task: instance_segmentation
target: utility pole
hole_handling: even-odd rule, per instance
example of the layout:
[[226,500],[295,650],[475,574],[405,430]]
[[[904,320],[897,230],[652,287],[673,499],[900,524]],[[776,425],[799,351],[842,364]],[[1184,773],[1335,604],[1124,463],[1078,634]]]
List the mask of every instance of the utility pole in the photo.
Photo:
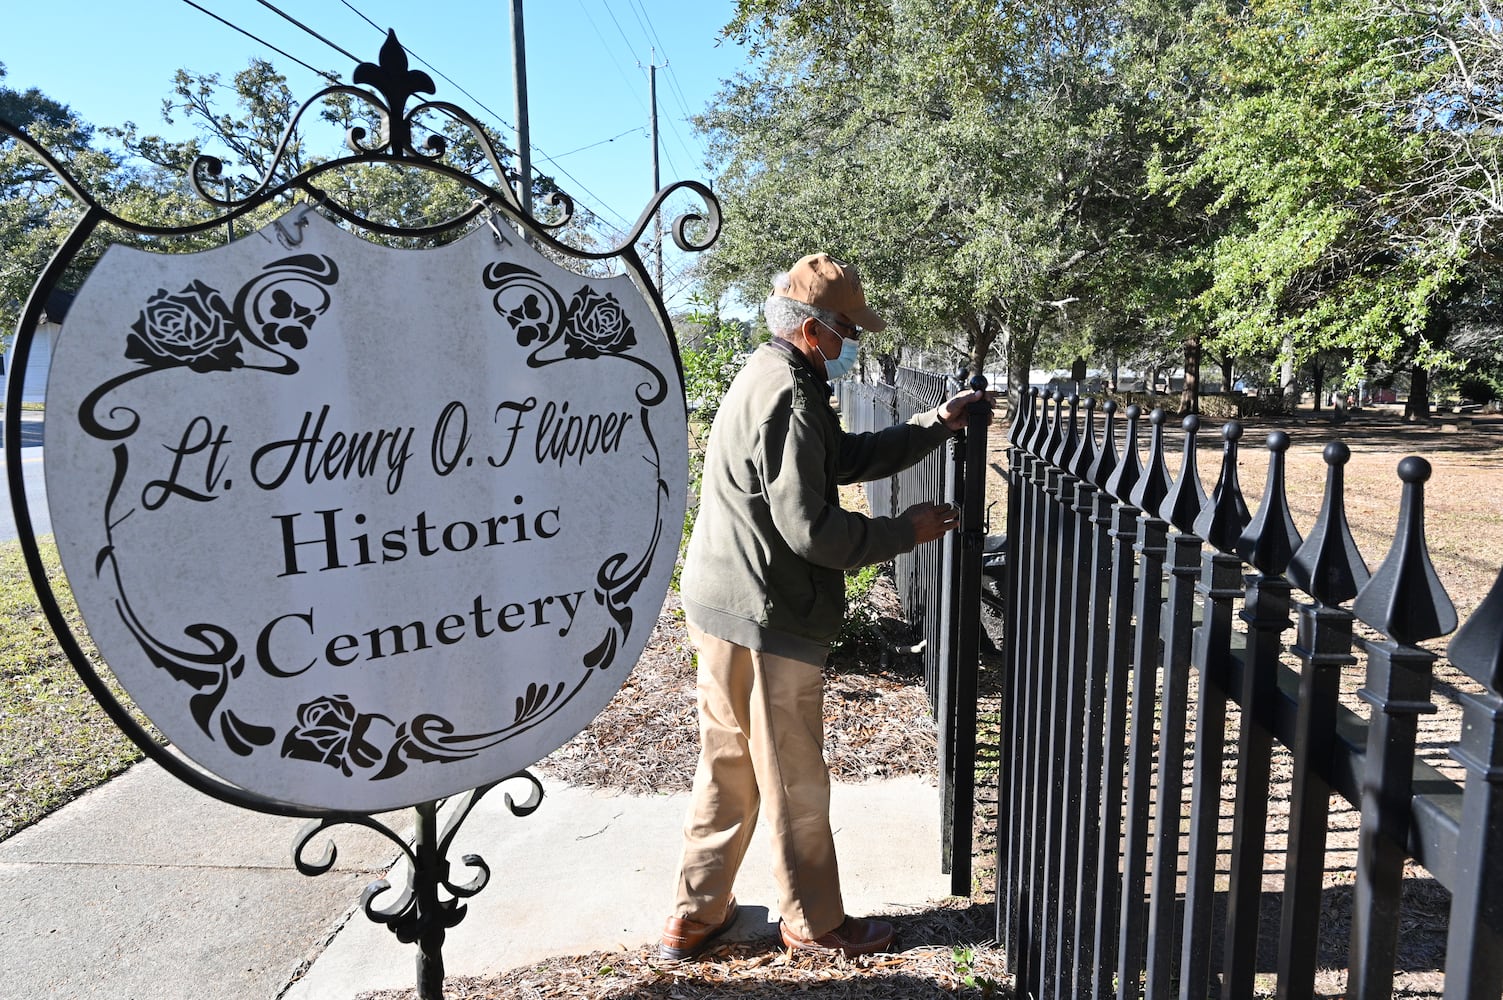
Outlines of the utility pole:
[[[654,197],[660,188],[659,161],[659,143],[657,118],[655,49],[652,49],[649,67],[649,92],[652,156],[652,192]],[[661,219],[661,206],[654,212],[654,240],[656,248],[656,281],[659,294],[663,293],[664,280],[663,263],[663,239]]]
[[523,210],[530,218],[533,213],[531,176],[530,141],[528,113],[523,7],[523,0],[511,0],[513,49],[514,55],[514,77],[516,100],[518,168],[521,176],[521,189],[518,193]]

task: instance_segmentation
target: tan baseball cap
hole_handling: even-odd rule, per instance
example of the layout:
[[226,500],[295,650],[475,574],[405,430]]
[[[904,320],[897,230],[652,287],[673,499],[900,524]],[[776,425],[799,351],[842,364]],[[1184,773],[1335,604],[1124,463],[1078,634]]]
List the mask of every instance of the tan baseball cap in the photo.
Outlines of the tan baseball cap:
[[885,321],[867,305],[860,278],[853,266],[838,262],[825,253],[816,253],[801,258],[788,273],[788,288],[783,294],[788,298],[819,308],[844,315],[857,325],[867,330],[882,331],[887,327]]

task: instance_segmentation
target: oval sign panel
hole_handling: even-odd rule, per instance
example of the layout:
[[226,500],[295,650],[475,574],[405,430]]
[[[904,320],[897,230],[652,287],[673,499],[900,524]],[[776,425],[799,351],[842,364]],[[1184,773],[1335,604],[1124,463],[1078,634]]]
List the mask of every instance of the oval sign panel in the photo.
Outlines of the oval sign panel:
[[301,209],[267,229],[203,254],[165,255],[111,247],[74,301],[51,364],[44,446],[50,515],[69,582],[98,650],[134,700],[174,745],[217,777],[273,800],[318,808],[374,812],[432,800],[506,777],[546,755],[588,725],[620,687],[658,617],[678,548],[688,479],[683,391],[670,338],[629,278],[588,279],[554,265],[517,238],[505,244],[483,228],[443,248],[397,251],[362,240]]

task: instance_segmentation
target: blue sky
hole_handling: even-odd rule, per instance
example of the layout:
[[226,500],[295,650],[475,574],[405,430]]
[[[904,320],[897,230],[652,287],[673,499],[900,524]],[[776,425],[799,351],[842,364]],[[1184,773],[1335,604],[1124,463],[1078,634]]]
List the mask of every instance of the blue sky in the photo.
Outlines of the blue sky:
[[[547,173],[610,226],[623,228],[645,209],[652,192],[647,65],[656,64],[662,185],[681,179],[710,180],[701,145],[686,120],[710,103],[722,82],[744,66],[746,51],[730,42],[717,43],[719,31],[733,14],[733,0],[525,0],[524,19],[533,166]],[[160,119],[160,106],[177,68],[229,78],[254,56],[271,60],[301,100],[327,84],[295,59],[349,81],[355,63],[257,0],[197,0],[193,2],[265,41],[257,42],[181,0],[6,0],[0,58],[6,69],[5,86],[22,91],[34,86],[97,126],[133,121],[145,131],[174,134]],[[388,26],[437,85],[436,99],[451,101],[472,112],[516,146],[510,0],[275,0],[276,7],[361,60],[375,62]]]

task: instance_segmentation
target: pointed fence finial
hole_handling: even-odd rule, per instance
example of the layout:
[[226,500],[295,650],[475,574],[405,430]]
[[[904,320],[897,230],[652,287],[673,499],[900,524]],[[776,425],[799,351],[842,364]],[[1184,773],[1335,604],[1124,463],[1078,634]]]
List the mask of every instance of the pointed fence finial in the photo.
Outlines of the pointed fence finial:
[[1447,654],[1452,663],[1495,695],[1503,693],[1503,569],[1499,574],[1488,594],[1457,632],[1448,645]]
[[1068,471],[1072,466],[1074,454],[1079,442],[1078,420],[1079,396],[1071,392],[1064,401],[1068,404],[1068,416],[1063,433],[1051,458],[1054,464]]
[[1141,475],[1141,463],[1138,448],[1138,422],[1142,412],[1139,404],[1130,404],[1126,411],[1126,430],[1123,455],[1110,475],[1106,488],[1109,493],[1123,503],[1132,503],[1131,495]]
[[1108,481],[1119,461],[1115,440],[1115,418],[1118,407],[1115,401],[1108,399],[1103,403],[1102,409],[1105,417],[1102,441],[1087,477],[1100,489],[1106,490]]
[[1017,408],[1013,415],[1013,420],[1008,436],[1009,443],[1015,448],[1022,448],[1032,427],[1033,412],[1036,401],[1036,390],[1019,391]]
[[1068,469],[1079,479],[1089,482],[1095,482],[1091,478],[1091,469],[1095,459],[1095,398],[1087,396],[1082,402],[1084,413],[1081,432]]
[[1356,596],[1351,610],[1357,617],[1400,643],[1411,645],[1447,634],[1457,627],[1456,611],[1438,578],[1428,553],[1424,530],[1424,484],[1433,472],[1430,463],[1416,455],[1400,460],[1396,471],[1404,484],[1397,529],[1392,546],[1378,570]]
[[1132,501],[1136,508],[1158,518],[1163,499],[1168,495],[1171,482],[1165,458],[1163,434],[1163,426],[1168,416],[1162,408],[1155,408],[1150,415],[1151,430],[1148,460],[1133,492]]
[[1033,390],[1040,401],[1037,415],[1033,425],[1032,434],[1028,440],[1027,447],[1028,452],[1041,458],[1044,454],[1044,447],[1049,437],[1049,407],[1050,397],[1048,393],[1038,390]]
[[1056,391],[1052,396],[1054,411],[1049,437],[1044,443],[1041,456],[1052,464],[1058,465],[1058,457],[1064,436],[1064,417],[1063,412],[1064,394],[1060,391]]
[[1321,511],[1304,542],[1295,553],[1287,569],[1287,577],[1292,584],[1329,607],[1351,600],[1370,579],[1369,571],[1351,533],[1344,505],[1344,467],[1351,457],[1350,447],[1338,441],[1327,444],[1322,454],[1328,468]]
[[1268,435],[1266,444],[1270,455],[1265,490],[1256,515],[1242,534],[1237,546],[1237,554],[1267,576],[1281,576],[1302,542],[1287,505],[1285,474],[1285,455],[1290,446],[1289,434],[1276,430]]
[[1243,434],[1243,427],[1236,421],[1229,421],[1222,429],[1224,444],[1221,471],[1208,504],[1203,507],[1195,523],[1195,532],[1209,544],[1224,553],[1235,553],[1240,536],[1251,520],[1251,515],[1241,494],[1237,465],[1238,442]]
[[1181,467],[1178,475],[1160,507],[1160,516],[1180,531],[1187,534],[1194,533],[1196,522],[1207,500],[1198,472],[1196,449],[1200,418],[1194,413],[1184,416],[1182,423],[1184,436]]

